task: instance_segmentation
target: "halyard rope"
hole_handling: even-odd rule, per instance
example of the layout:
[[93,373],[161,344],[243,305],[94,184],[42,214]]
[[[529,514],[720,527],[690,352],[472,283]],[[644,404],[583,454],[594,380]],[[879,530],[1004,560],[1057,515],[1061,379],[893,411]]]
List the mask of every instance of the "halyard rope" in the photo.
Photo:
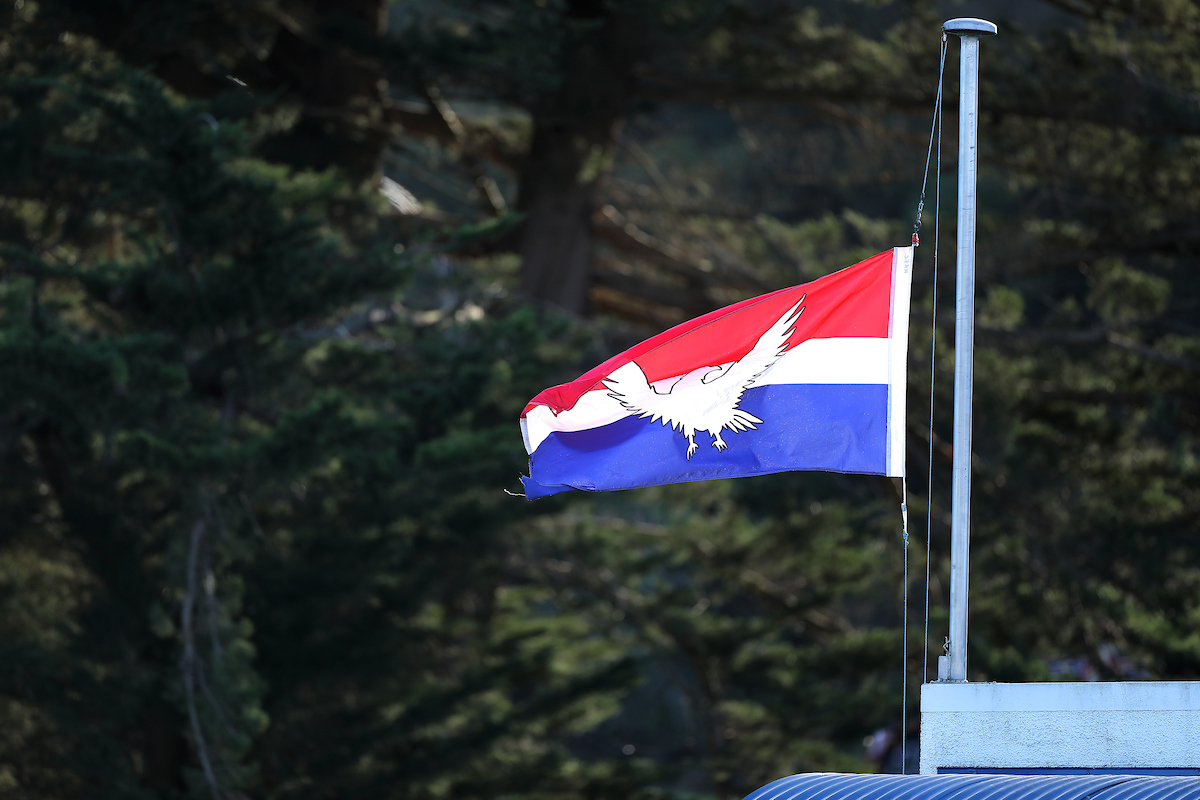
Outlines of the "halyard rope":
[[907,677],[908,655],[907,651],[908,631],[909,543],[907,499],[907,478],[902,476],[902,501],[901,505],[903,532],[903,565],[904,569],[903,590],[903,624],[902,647],[903,651],[902,668],[902,698],[901,745],[901,774],[905,773],[906,769],[907,699]]
[[[937,258],[940,235],[940,194],[941,172],[942,106],[944,69],[947,46],[947,38],[944,32],[941,39],[938,82],[934,113],[920,198],[913,227],[912,244],[918,247],[929,171],[936,135],[937,155],[935,178],[935,240],[934,245],[932,298],[933,320],[931,338],[929,445],[927,491],[927,533],[926,537],[924,630],[922,656],[922,683],[928,682],[928,647],[930,572],[930,545],[932,526],[932,489],[934,398],[936,359]],[[902,479],[903,566],[904,570],[903,586],[901,733],[901,775],[907,772],[907,692],[909,577],[909,543],[907,497],[907,477]]]
[[930,406],[927,487],[927,515],[925,595],[923,650],[923,683],[928,683],[928,654],[930,575],[930,547],[932,528],[932,487],[933,465],[936,356],[938,261],[940,230],[940,196],[942,141],[942,108],[944,67],[947,47],[947,38],[944,32],[942,36],[937,98],[935,104],[935,115],[937,134],[937,155],[935,185],[935,243],[933,257],[933,279],[931,295],[931,341],[929,402]]

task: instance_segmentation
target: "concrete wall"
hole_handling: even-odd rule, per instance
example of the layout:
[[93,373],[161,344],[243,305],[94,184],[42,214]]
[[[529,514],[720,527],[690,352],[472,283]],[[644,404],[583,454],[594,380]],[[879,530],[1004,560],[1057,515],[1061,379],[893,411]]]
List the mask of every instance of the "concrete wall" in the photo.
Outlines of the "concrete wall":
[[978,684],[933,683],[922,686],[921,735],[921,774],[936,773],[939,768],[1200,768],[1200,682],[1096,682],[1092,683]]

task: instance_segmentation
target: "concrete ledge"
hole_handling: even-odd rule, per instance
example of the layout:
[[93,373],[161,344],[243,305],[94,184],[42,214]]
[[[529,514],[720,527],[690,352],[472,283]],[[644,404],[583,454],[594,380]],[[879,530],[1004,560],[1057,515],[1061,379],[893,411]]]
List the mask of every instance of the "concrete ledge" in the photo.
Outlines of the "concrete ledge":
[[999,684],[926,684],[922,689],[921,773],[928,775],[947,768],[1016,768],[1163,769],[1200,767],[1200,682],[1109,682],[1099,683]]

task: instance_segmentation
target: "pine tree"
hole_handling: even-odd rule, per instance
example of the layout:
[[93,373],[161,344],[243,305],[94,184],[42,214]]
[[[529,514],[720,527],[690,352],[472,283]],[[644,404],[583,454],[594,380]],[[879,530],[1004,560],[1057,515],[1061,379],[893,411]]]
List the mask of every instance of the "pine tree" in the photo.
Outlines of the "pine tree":
[[4,40],[3,294],[4,505],[13,522],[4,529],[0,771],[6,789],[24,796],[320,795],[381,790],[415,796],[494,781],[564,792],[595,784],[628,795],[646,771],[613,759],[587,769],[561,744],[565,731],[589,727],[614,691],[636,678],[620,651],[563,667],[540,627],[497,609],[503,561],[500,534],[529,512],[497,489],[522,466],[511,419],[553,366],[576,358],[570,326],[524,312],[487,320],[487,288],[440,255],[504,233],[506,222],[415,236],[376,196],[335,171],[302,172],[257,158],[279,131],[271,98],[188,100],[86,36],[62,31],[62,21],[29,4],[11,11]]
[[[11,783],[27,796],[183,790],[187,782],[237,788],[251,780],[244,756],[267,722],[236,565],[248,558],[247,545],[233,538],[232,521],[263,481],[282,479],[313,455],[298,434],[338,410],[332,398],[287,394],[285,380],[302,353],[297,328],[370,291],[397,285],[404,271],[367,239],[351,252],[320,221],[332,202],[359,203],[325,175],[289,175],[248,157],[255,130],[213,108],[181,100],[89,39],[59,30],[32,5],[17,4],[6,27],[3,250],[6,506],[20,510],[4,533],[14,582],[54,580],[59,598],[31,595],[29,609],[9,607],[5,690],[14,732],[6,762]],[[263,454],[283,450],[291,456],[270,462]]]
[[[515,421],[527,397],[588,368],[646,331],[762,290],[806,280],[908,239],[937,71],[937,18],[930,4],[768,5],[703,3],[402,4],[382,26],[379,3],[46,3],[5,6],[0,57],[0,509],[0,787],[19,797],[123,796],[740,797],[776,776],[805,769],[863,769],[861,738],[901,715],[901,547],[895,490],[883,480],[802,474],[526,503],[502,494],[525,465]],[[1017,6],[985,48],[971,678],[1040,679],[1083,662],[1102,677],[1193,677],[1197,670],[1194,331],[1194,3],[1069,3],[1051,15]],[[949,415],[925,424],[928,304],[939,302],[938,408],[949,408],[949,281],[931,298],[928,211],[914,316],[909,504],[918,523],[927,446],[935,452],[932,652],[944,628],[937,576],[945,572]],[[595,314],[581,319],[520,305],[523,297]],[[913,639],[907,649],[910,678],[929,656]],[[380,166],[393,182],[389,206],[374,191]]]

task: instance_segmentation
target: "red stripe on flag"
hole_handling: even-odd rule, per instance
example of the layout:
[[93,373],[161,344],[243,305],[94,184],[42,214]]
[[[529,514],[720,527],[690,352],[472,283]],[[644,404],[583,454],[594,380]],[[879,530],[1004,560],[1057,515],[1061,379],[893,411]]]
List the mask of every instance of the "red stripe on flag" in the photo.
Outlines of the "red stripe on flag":
[[736,361],[750,351],[761,335],[805,294],[804,309],[789,342],[789,348],[807,339],[845,337],[888,338],[891,300],[892,250],[887,251],[815,281],[743,301],[680,324],[617,355],[571,382],[543,390],[525,406],[522,417],[536,405],[545,405],[556,413],[573,407],[580,397],[621,366],[636,360],[651,382],[682,375],[694,369]]

